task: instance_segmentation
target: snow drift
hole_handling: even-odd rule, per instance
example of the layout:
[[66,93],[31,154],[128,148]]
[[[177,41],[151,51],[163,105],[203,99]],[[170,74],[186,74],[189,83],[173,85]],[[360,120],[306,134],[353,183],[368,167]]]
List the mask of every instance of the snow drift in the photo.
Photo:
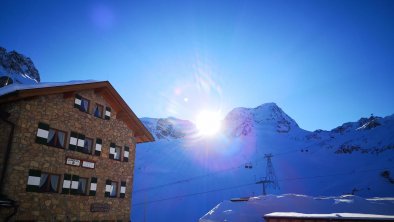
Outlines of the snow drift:
[[199,222],[218,222],[220,221],[235,222],[241,221],[246,222],[251,222],[262,221],[262,217],[267,214],[274,212],[294,212],[308,214],[352,213],[361,213],[383,215],[392,215],[394,210],[394,198],[373,198],[367,199],[351,195],[347,195],[335,197],[314,197],[302,195],[290,194],[276,196],[272,195],[255,197],[245,202],[238,202],[224,201],[219,204],[200,219]]

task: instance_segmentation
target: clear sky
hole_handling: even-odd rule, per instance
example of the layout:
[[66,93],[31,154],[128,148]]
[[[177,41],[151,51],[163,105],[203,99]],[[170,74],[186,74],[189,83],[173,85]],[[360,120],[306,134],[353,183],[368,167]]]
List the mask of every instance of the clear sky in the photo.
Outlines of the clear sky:
[[8,50],[15,50],[32,58],[40,73],[43,82],[95,79],[100,80],[109,80],[139,117],[174,117],[193,120],[201,109],[220,110],[223,116],[235,107],[255,107],[267,102],[275,102],[303,128],[310,130],[320,129],[331,129],[347,121],[355,121],[364,116],[375,115],[384,116],[394,114],[394,1],[331,0],[243,1],[196,0],[126,1],[108,1],[0,0],[0,45]]

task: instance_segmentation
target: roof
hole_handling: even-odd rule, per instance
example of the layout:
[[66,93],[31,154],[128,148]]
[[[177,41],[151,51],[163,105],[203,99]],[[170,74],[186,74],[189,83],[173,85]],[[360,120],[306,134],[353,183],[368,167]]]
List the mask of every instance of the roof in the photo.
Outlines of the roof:
[[29,85],[19,84],[14,84],[0,88],[0,104],[12,102],[27,98],[30,98],[36,96],[40,96],[53,94],[66,93],[70,96],[75,94],[77,91],[86,90],[94,90],[102,96],[117,113],[117,119],[124,121],[129,128],[133,131],[137,143],[149,142],[154,141],[154,137],[152,135],[118,93],[108,81],[99,81],[89,80],[87,81],[74,81],[59,83],[42,83]]
[[325,219],[346,220],[390,220],[394,221],[394,215],[380,215],[374,214],[352,213],[339,213],[317,214],[308,214],[292,212],[275,212],[268,214],[264,215],[264,218],[287,218],[308,219]]

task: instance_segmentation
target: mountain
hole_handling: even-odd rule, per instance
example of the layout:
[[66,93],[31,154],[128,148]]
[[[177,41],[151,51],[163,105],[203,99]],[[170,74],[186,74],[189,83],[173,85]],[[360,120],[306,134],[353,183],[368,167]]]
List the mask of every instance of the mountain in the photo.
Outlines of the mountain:
[[175,118],[172,117],[164,119],[162,118],[157,119],[151,118],[141,118],[142,122],[152,134],[155,138],[155,140],[159,140],[163,139],[168,140],[175,139],[179,139],[192,134],[196,132],[196,128],[195,128],[194,124],[186,120],[182,120]]
[[40,83],[40,76],[38,71],[34,65],[31,59],[15,51],[8,52],[5,48],[0,47],[0,87],[10,84],[16,83],[20,83],[20,84],[24,83],[28,84],[35,83]]
[[300,130],[299,125],[280,108],[274,103],[267,103],[252,109],[244,108],[237,108],[233,110],[228,114],[224,120],[224,127],[229,135],[237,136],[246,135],[250,133],[253,133],[256,128],[265,128],[271,131],[275,131],[279,133],[287,133],[291,131],[291,130],[296,131]]
[[[223,131],[214,137],[203,137],[197,133],[193,124],[190,122],[173,118],[165,119],[143,119],[142,121],[155,136],[156,142],[138,145],[135,164],[132,211],[132,220],[141,222],[144,218],[148,221],[196,221],[221,202],[236,197],[257,196],[262,194],[262,185],[256,183],[268,177],[276,179],[278,187],[274,188],[273,184],[268,184],[266,190],[268,194],[277,195],[292,193],[314,196],[338,196],[346,194],[352,194],[363,197],[390,196],[394,193],[394,115],[383,117],[372,116],[353,122],[349,122],[328,131],[318,130],[311,132],[300,128],[296,122],[274,103],[268,103],[255,108],[235,108],[223,119]],[[272,154],[272,158],[267,158],[265,154]],[[221,211],[215,214],[226,214]]]

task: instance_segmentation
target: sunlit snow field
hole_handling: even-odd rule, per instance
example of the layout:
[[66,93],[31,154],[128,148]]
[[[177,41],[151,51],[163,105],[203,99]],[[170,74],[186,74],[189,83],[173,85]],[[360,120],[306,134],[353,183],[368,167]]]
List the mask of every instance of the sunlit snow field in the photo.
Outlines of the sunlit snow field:
[[[236,109],[228,115],[224,122],[224,131],[214,137],[204,138],[196,135],[192,124],[174,119],[157,128],[157,120],[151,119],[142,120],[158,138],[156,142],[138,145],[137,149],[133,193],[132,218],[135,221],[166,221],[196,221],[221,202],[237,197],[258,196],[262,194],[262,184],[254,184],[265,176],[267,161],[263,156],[271,152],[274,171],[279,185],[279,189],[267,188],[267,193],[276,195],[291,193],[315,196],[337,196],[351,193],[364,197],[381,197],[392,196],[394,192],[394,185],[380,175],[385,170],[393,170],[394,150],[394,139],[389,135],[394,135],[394,125],[393,116],[377,119],[382,125],[369,129],[362,128],[364,120],[346,124],[342,127],[331,131],[310,132],[300,129],[296,123],[274,104],[266,104],[254,109]],[[340,148],[359,146],[363,148],[350,153],[339,153]],[[383,147],[384,151],[373,151]]]

